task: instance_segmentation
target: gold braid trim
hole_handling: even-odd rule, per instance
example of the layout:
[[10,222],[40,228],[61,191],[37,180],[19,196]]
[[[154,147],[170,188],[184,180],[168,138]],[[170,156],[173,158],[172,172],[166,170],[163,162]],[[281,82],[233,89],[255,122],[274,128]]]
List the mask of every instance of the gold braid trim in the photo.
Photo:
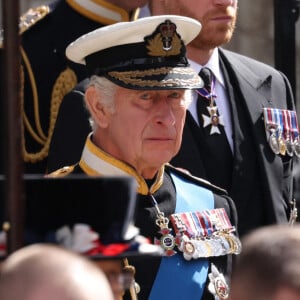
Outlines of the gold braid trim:
[[[170,87],[183,86],[183,85],[192,87],[199,84],[199,76],[193,72],[191,68],[187,67],[188,68],[176,67],[175,68],[169,67],[163,67],[155,69],[140,70],[132,71],[112,71],[108,72],[108,75],[126,84],[133,85],[141,87],[164,87],[168,86]],[[182,76],[173,78],[158,80],[145,80],[144,77],[147,76],[155,76],[160,74],[178,75]],[[185,79],[182,77],[186,77]]]
[[[21,110],[25,126],[35,140],[42,145],[44,145],[46,138],[46,137],[41,127],[39,115],[39,105],[37,88],[33,72],[28,58],[23,48],[21,47],[20,46],[21,55],[28,73],[29,78],[31,85],[32,90],[33,100],[34,115],[35,123],[38,133],[36,134],[33,129],[27,117],[24,109]],[[22,67],[21,80],[21,87],[22,105],[21,109],[22,108],[24,107],[24,82],[25,78],[24,74],[24,70]]]
[[140,14],[141,9],[139,7],[134,10],[133,11],[131,14],[130,19],[130,21],[133,21],[138,19]]
[[21,34],[23,33],[34,25],[50,13],[50,9],[49,6],[45,5],[44,5],[33,8],[31,8],[25,13],[20,17],[19,24],[19,33]]
[[[24,109],[24,69],[21,67],[21,110],[23,122],[22,123],[22,128],[21,141],[23,158],[25,162],[35,163],[42,160],[48,156],[49,147],[58,113],[61,102],[63,98],[77,83],[77,78],[75,72],[69,68],[61,72],[56,81],[53,87],[50,108],[49,126],[48,131],[48,136],[46,136],[42,130],[39,113],[39,102],[36,83],[32,69],[29,61],[24,50],[21,47],[21,53],[26,69],[27,69],[31,86],[33,95],[34,122],[34,126],[37,130],[35,131],[29,121]],[[35,153],[29,153],[26,148],[25,133],[25,127],[33,139],[43,146],[41,150]]]

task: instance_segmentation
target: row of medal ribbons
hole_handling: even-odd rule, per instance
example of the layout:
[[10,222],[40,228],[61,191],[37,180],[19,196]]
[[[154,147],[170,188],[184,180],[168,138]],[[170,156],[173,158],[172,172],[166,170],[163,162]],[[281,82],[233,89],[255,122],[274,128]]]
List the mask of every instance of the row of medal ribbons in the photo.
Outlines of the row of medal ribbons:
[[264,117],[265,127],[267,137],[270,147],[275,154],[287,155],[291,156],[295,155],[300,158],[300,149],[299,128],[297,119],[297,115],[295,111],[273,108],[263,108],[263,113]]
[[235,229],[232,225],[223,207],[218,209],[207,210],[199,212],[192,212],[172,214],[170,217],[176,236],[176,243],[178,250],[180,250],[186,260],[195,259],[206,257],[219,256],[230,254],[239,254],[241,251],[241,243],[239,239],[235,234]]

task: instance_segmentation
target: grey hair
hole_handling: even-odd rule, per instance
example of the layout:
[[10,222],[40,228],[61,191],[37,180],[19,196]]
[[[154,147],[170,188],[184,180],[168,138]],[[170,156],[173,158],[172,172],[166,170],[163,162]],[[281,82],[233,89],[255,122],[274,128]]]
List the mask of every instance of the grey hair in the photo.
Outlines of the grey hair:
[[[113,113],[115,108],[114,97],[116,89],[118,86],[109,80],[104,77],[93,75],[90,79],[89,84],[85,87],[87,88],[91,86],[95,87],[98,91],[98,95],[102,94],[101,95],[98,100],[103,106],[107,108]],[[91,115],[89,121],[93,131],[95,128],[95,123]]]

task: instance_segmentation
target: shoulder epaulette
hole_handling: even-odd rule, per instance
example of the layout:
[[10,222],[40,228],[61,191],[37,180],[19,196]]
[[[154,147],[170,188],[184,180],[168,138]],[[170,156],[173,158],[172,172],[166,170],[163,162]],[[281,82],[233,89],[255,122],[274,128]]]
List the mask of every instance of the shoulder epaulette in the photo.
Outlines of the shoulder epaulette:
[[45,176],[48,177],[63,177],[68,175],[73,172],[73,171],[75,167],[75,165],[71,165],[73,166],[66,166],[50,173]]
[[180,175],[185,178],[186,178],[207,188],[219,194],[226,194],[227,196],[228,192],[226,190],[219,187],[204,179],[194,176],[187,170],[183,168],[179,168],[175,167],[170,164],[166,164],[167,168]]
[[[31,8],[25,13],[20,17],[19,24],[19,33],[20,35],[46,16],[50,11],[50,7],[45,5],[40,6],[35,8]],[[0,32],[0,48],[4,47],[3,46],[3,38],[4,40],[3,32],[3,28]]]
[[19,27],[20,31],[20,35],[21,34],[27,30],[46,16],[50,11],[50,7],[46,5],[42,5],[35,8],[31,8],[25,13],[20,17]]

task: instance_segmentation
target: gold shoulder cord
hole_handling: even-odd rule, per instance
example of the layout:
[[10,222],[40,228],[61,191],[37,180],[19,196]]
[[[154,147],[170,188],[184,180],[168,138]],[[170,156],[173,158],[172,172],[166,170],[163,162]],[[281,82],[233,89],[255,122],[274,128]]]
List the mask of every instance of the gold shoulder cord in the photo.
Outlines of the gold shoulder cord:
[[136,8],[132,13],[130,19],[130,21],[134,21],[138,19],[140,12],[140,8]]
[[[21,46],[21,55],[28,73],[33,95],[34,123],[34,127],[30,123],[24,109],[24,70],[21,66],[21,110],[23,122],[22,123],[22,131],[21,140],[23,158],[25,162],[35,163],[42,160],[48,156],[49,147],[58,113],[59,107],[64,96],[66,94],[77,84],[77,77],[73,70],[68,68],[60,73],[53,87],[50,106],[50,112],[48,133],[47,137],[43,131],[41,125],[39,113],[39,101],[36,83],[32,69],[28,58],[23,48]],[[36,153],[29,153],[26,148],[25,133],[25,128],[34,140],[43,146],[40,151]],[[32,129],[36,128],[36,131]]]

